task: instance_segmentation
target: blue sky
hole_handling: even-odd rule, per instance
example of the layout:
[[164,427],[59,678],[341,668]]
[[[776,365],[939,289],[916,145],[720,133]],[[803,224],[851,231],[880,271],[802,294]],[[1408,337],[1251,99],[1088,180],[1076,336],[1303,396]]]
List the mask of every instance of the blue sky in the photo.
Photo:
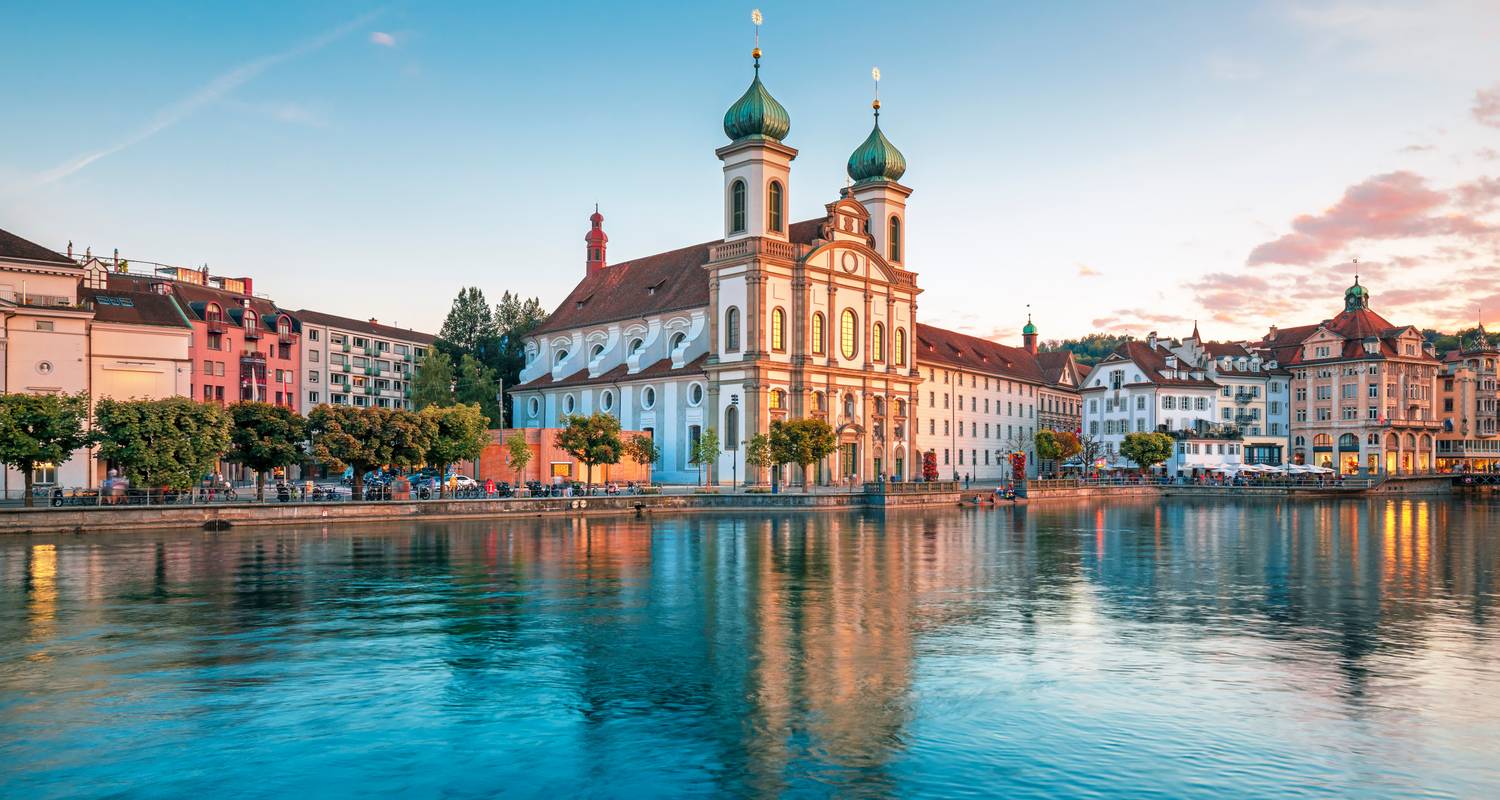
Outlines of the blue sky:
[[[1185,333],[1195,318],[1210,336],[1245,336],[1333,315],[1358,255],[1377,308],[1398,322],[1446,325],[1473,318],[1482,303],[1499,315],[1500,13],[1492,3],[1382,4],[1337,3],[961,4],[763,2],[764,81],[792,116],[794,218],[817,216],[842,186],[844,160],[869,130],[870,66],[882,68],[883,129],[908,157],[909,264],[922,275],[922,319],[1012,341],[1030,302],[1045,337],[1105,331]],[[6,9],[0,45],[0,227],[59,249],[70,239],[83,248],[249,276],[281,304],[435,330],[458,288],[474,283],[496,298],[506,288],[556,304],[582,272],[587,215],[600,203],[614,261],[713,238],[719,229],[721,114],[749,82],[750,4],[231,3],[37,3]]]

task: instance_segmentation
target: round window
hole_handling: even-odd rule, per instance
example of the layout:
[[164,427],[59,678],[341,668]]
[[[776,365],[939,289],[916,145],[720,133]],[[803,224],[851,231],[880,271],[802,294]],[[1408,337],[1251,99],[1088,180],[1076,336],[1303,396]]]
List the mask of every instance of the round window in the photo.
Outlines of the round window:
[[612,391],[606,390],[601,395],[601,408],[606,411],[612,410],[614,403],[614,397]]
[[565,413],[571,414],[575,411],[576,405],[575,397],[570,394],[564,397],[563,405]]
[[642,407],[646,409],[652,409],[656,401],[656,394],[654,388],[648,386],[643,389],[641,397]]
[[701,384],[694,383],[690,385],[688,393],[689,404],[696,407],[700,405],[703,399],[704,390]]
[[531,397],[528,402],[528,411],[530,416],[535,417],[539,414],[540,406],[540,400],[536,397]]

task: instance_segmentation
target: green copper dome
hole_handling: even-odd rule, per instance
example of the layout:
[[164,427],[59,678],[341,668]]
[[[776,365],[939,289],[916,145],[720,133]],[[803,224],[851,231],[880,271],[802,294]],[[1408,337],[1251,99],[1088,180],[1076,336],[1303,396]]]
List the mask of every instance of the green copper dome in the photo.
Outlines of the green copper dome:
[[1345,301],[1346,311],[1354,311],[1369,307],[1370,294],[1366,288],[1360,285],[1356,276],[1354,284],[1345,291]]
[[851,155],[848,161],[847,170],[849,177],[858,182],[881,180],[898,181],[906,171],[906,162],[903,155],[885,136],[879,127],[878,120],[879,113],[877,104],[875,115],[875,125],[868,137]]
[[724,118],[724,131],[732,141],[754,136],[759,136],[778,141],[783,140],[790,131],[790,120],[788,112],[766,89],[759,78],[759,66],[757,57],[755,78],[749,88],[727,111]]
[[1037,335],[1037,328],[1028,318],[1028,321],[1022,330],[1023,335]]

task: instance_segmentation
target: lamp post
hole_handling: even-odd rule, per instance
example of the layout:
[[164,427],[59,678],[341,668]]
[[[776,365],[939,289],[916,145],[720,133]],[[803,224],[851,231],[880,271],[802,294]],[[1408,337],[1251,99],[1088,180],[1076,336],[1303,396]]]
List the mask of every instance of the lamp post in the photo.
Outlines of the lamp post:
[[[738,430],[728,431],[734,445],[731,449],[732,480],[731,493],[737,492],[737,472],[739,443]],[[739,394],[731,394],[730,405],[735,411],[734,417],[735,427],[739,428]]]

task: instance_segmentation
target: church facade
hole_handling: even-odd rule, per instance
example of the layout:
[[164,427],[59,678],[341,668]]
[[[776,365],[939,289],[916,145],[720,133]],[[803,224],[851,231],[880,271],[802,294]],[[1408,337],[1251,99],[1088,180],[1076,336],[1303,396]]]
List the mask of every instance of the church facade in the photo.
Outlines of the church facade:
[[[617,416],[625,430],[649,431],[662,452],[653,474],[661,482],[694,482],[703,471],[709,483],[766,481],[769,476],[746,473],[742,444],[777,420],[807,417],[824,418],[837,433],[838,450],[808,476],[820,484],[920,478],[923,444],[916,439],[921,373],[918,368],[917,277],[905,260],[909,188],[901,183],[906,161],[880,129],[878,99],[873,130],[848,159],[849,184],[825,205],[823,216],[793,223],[787,217],[796,149],[786,144],[790,116],[760,82],[758,48],[754,81],[723,118],[728,143],[716,150],[723,172],[723,235],[706,243],[610,265],[602,217],[596,209],[586,238],[586,274],[547,320],[526,341],[527,364],[511,397],[517,427],[560,427],[568,415],[604,412]],[[692,464],[693,444],[709,430],[715,430],[724,452],[713,465]],[[802,477],[792,468],[783,477],[795,485]]]

